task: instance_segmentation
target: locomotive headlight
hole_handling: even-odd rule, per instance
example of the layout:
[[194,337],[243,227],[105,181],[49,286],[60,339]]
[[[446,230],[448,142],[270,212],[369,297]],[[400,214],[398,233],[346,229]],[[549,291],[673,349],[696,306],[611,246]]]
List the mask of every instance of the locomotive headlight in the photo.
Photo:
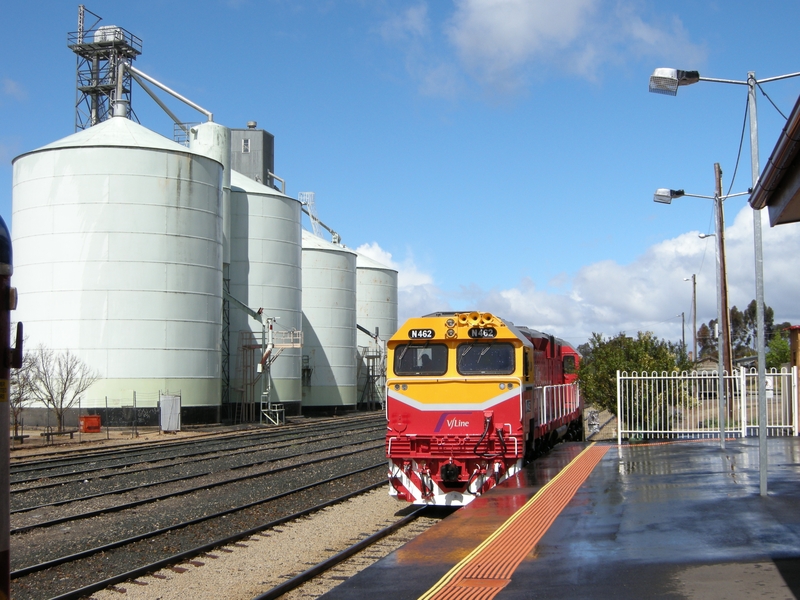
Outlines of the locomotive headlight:
[[398,391],[400,390],[400,386],[399,384],[395,384],[394,388],[397,392]]
[[455,337],[455,330],[453,329],[448,329],[446,332],[446,336],[447,338],[451,338]]
[[451,318],[449,319],[447,319],[445,323],[448,328],[453,328],[455,325],[455,320]]
[[509,383],[507,387],[508,387],[509,390],[513,389],[514,385],[513,383]]
[[406,391],[408,388],[407,384],[402,384],[402,390]]
[[505,389],[506,385],[504,383],[500,383],[499,386],[500,389],[503,390]]

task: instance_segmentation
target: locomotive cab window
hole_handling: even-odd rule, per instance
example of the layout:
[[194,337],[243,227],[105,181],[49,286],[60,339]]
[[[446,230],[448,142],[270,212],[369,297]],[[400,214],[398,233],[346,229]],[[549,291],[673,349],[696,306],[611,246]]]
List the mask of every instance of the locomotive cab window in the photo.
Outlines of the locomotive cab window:
[[563,370],[565,374],[573,374],[577,372],[576,365],[575,357],[571,355],[566,355],[563,359]]
[[403,375],[441,376],[447,371],[447,359],[448,347],[443,344],[416,344],[410,343],[398,345],[394,352],[394,374]]
[[457,371],[463,375],[475,374],[498,375],[505,375],[513,373],[515,369],[515,349],[511,343],[501,342],[477,342],[461,344],[457,349]]

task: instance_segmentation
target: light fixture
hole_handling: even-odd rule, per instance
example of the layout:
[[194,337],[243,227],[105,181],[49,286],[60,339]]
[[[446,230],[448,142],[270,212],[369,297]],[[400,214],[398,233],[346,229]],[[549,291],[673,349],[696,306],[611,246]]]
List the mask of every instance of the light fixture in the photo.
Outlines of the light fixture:
[[667,204],[671,204],[671,200],[674,198],[678,198],[684,196],[685,194],[684,190],[675,190],[664,188],[660,188],[656,190],[653,198],[654,202]]
[[650,78],[649,85],[649,92],[662,94],[676,96],[678,87],[684,85],[689,85],[698,82],[700,78],[698,71],[686,71],[669,68],[656,68]]

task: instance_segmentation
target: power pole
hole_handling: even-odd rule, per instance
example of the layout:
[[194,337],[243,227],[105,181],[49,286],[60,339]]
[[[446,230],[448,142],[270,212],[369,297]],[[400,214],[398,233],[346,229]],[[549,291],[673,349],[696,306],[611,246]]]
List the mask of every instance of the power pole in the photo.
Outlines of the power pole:
[[716,188],[715,195],[715,212],[717,233],[718,255],[719,261],[718,265],[721,295],[721,305],[720,323],[722,339],[721,347],[723,368],[730,376],[732,369],[730,318],[728,302],[724,233],[724,218],[722,192],[722,171],[719,163],[714,163]]

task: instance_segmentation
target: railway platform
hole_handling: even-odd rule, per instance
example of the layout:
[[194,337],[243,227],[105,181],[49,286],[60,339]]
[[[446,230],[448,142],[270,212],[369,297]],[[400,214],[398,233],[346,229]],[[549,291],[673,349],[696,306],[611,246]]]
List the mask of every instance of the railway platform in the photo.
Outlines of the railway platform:
[[626,598],[759,598],[782,599],[800,598],[800,437],[769,438],[768,496],[759,496],[758,439],[728,440],[724,451],[715,440],[630,445],[569,443],[557,446],[549,455],[533,462],[521,474],[456,512],[401,548],[323,596],[326,600],[379,598],[435,600],[565,598],[615,599]]

